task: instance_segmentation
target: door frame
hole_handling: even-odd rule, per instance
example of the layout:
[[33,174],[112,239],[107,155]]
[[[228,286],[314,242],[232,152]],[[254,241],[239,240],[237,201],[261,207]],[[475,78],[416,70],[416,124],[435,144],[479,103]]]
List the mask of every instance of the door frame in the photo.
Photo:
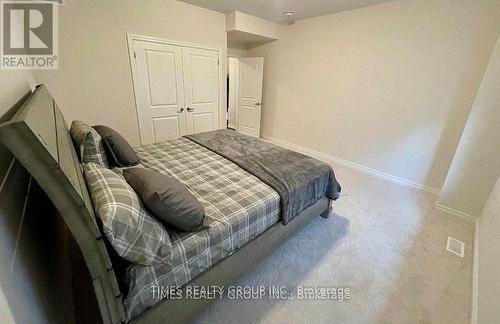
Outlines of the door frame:
[[[229,83],[228,96],[229,100],[234,99],[233,115],[234,113],[234,125],[232,125],[235,130],[237,130],[238,114],[238,108],[239,104],[238,100],[239,84],[239,61],[240,57],[228,56],[228,67]],[[231,69],[230,62],[234,60],[236,64],[236,69],[231,77]],[[231,98],[231,86],[233,86],[233,92],[234,98]],[[229,101],[227,105],[229,108]],[[229,114],[228,116],[228,122],[229,120]]]
[[226,95],[224,90],[225,88],[225,77],[223,69],[222,50],[221,48],[208,45],[172,40],[149,36],[127,33],[127,42],[132,81],[133,85],[134,101],[141,145],[143,144],[142,134],[143,132],[141,125],[142,113],[139,108],[138,96],[137,71],[134,54],[134,41],[140,41],[187,47],[203,49],[215,51],[218,53],[218,125],[219,129],[225,129],[227,121],[226,118]]

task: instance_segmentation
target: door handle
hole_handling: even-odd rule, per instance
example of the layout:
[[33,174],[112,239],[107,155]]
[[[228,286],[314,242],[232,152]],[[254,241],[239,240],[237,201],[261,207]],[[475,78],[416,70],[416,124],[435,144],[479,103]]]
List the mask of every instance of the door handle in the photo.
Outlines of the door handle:
[[262,103],[259,102],[255,103],[255,106],[260,106],[261,104]]
[[182,107],[176,112],[178,113],[182,113],[184,110],[184,108]]
[[189,107],[187,107],[187,111],[190,112],[194,111],[196,109]]

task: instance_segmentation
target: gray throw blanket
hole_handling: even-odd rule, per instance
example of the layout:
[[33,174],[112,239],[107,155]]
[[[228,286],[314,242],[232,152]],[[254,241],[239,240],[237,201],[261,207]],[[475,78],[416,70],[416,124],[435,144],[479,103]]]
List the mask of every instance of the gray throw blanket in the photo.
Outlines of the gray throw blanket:
[[311,157],[273,145],[264,141],[229,130],[219,130],[185,136],[185,137],[199,144],[233,162],[246,171],[255,176],[279,193],[281,199],[282,221],[285,225],[303,210],[316,202],[323,196],[335,201],[339,196],[341,188],[335,177],[333,170],[329,165]]

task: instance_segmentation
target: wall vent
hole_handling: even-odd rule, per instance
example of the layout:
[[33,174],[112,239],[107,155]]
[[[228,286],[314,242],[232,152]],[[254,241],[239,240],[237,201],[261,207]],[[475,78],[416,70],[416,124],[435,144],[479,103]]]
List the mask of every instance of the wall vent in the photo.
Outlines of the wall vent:
[[446,250],[458,256],[463,258],[464,257],[465,247],[465,243],[452,237],[448,237],[446,248]]

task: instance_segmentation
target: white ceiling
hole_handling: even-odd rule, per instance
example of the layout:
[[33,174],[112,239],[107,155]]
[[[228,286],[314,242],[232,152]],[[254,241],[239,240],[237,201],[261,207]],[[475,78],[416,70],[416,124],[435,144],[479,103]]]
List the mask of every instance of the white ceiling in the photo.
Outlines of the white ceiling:
[[286,23],[291,21],[283,15],[284,12],[290,10],[294,12],[293,20],[297,20],[363,7],[392,1],[394,0],[179,0],[191,4],[201,7],[225,13],[231,12],[236,10],[271,21],[278,23]]

